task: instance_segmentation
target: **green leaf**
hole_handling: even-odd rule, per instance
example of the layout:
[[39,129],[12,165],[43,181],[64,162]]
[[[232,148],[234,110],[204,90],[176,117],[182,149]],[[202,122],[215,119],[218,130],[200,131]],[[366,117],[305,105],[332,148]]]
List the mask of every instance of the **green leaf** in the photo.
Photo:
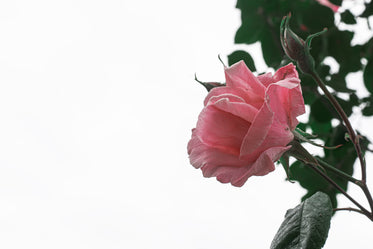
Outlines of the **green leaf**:
[[332,112],[334,112],[327,99],[323,96],[322,96],[316,100],[316,102],[315,100],[311,106],[311,114],[314,119],[318,122],[323,123],[329,122],[333,117]]
[[264,24],[261,19],[259,15],[257,15],[256,10],[260,7],[258,6],[253,6],[251,7],[247,7],[243,9],[241,9],[241,19],[242,23],[238,30],[237,31],[235,37],[235,43],[239,44],[242,43],[250,44],[254,43],[259,40],[259,38],[261,33],[265,28]]
[[228,56],[228,62],[229,66],[230,66],[241,60],[243,60],[248,68],[252,71],[256,71],[256,69],[254,61],[250,54],[242,50],[238,50],[229,55]]
[[331,77],[329,81],[326,80],[326,84],[334,89],[335,91],[340,92],[351,93],[355,91],[353,90],[348,88],[347,85],[345,78],[345,75],[341,73],[337,73],[329,76]]
[[362,111],[362,114],[365,116],[372,116],[373,114],[373,105],[368,104],[370,105],[365,106]]
[[[340,148],[333,150],[324,149],[325,155],[323,160],[327,162],[331,165],[347,174],[352,175],[354,163],[357,157],[352,143],[345,140],[346,128],[340,125],[334,128],[330,128],[328,132],[318,137],[325,141],[326,146],[334,146],[342,144]],[[339,192],[335,187],[330,184],[318,174],[308,166],[298,161],[297,161],[290,166],[290,172],[291,180],[298,181],[300,185],[308,191],[306,195],[302,197],[302,201],[318,191],[321,191],[329,195],[334,208],[337,207],[337,201],[336,196]],[[347,191],[348,184],[347,180],[326,169],[324,170],[330,178],[340,186],[343,190]]]
[[365,102],[365,106],[362,111],[362,114],[365,116],[372,116],[373,114],[373,96],[371,96],[366,98],[365,98],[361,101]]
[[[327,32],[328,44],[328,55],[334,57],[336,61],[340,64],[340,73],[346,75],[350,72],[355,72],[361,70],[361,59],[360,55],[361,51],[361,47],[357,45],[358,46],[351,46],[351,43],[354,33],[349,31],[340,31],[336,29],[332,29]],[[348,58],[348,60],[345,59]]]
[[322,248],[327,238],[330,226],[330,222],[332,215],[332,208],[329,196],[321,192],[318,192],[294,208],[287,211],[285,218],[273,240],[271,245],[271,249],[317,249]]
[[363,77],[365,86],[370,93],[372,94],[373,92],[373,55],[369,60],[364,70]]
[[318,174],[308,166],[299,161],[295,161],[290,167],[290,180],[294,181],[298,181],[300,185],[308,191],[302,198],[302,202],[303,201],[319,191],[322,191],[328,194],[334,208],[337,207],[337,202],[336,195],[337,193],[334,187],[327,182]]
[[[325,161],[332,165],[336,168],[352,176],[354,171],[354,164],[356,160],[357,156],[354,147],[352,143],[345,140],[345,136],[347,129],[341,124],[334,128],[333,128],[329,138],[326,140],[326,144],[331,146],[336,145],[342,144],[343,146],[335,150],[330,150],[324,149],[325,157],[324,161]],[[347,180],[338,176],[331,172],[327,171],[329,176],[344,190],[347,191],[348,184]],[[334,188],[335,193],[338,193]]]
[[260,35],[261,31],[261,27],[257,28],[254,27],[258,25],[254,22],[244,22],[246,23],[242,23],[242,24],[237,31],[235,37],[235,42],[236,44],[240,44],[244,43],[246,44],[250,44],[254,43],[259,40]]
[[343,22],[347,24],[355,24],[357,23],[355,18],[353,14],[348,10],[347,10],[341,14],[342,23]]
[[283,55],[283,54],[278,33],[273,33],[269,30],[263,30],[260,41],[261,41],[261,45],[264,59],[266,64],[271,67],[276,68],[281,62]]

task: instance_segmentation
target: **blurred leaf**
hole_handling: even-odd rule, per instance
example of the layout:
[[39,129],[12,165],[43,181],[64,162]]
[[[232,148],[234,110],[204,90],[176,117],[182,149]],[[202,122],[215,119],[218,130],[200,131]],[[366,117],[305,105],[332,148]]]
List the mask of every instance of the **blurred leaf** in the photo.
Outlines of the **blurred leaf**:
[[361,102],[365,104],[364,108],[362,110],[362,114],[365,116],[372,116],[373,114],[373,97],[371,94],[371,96],[361,99]]
[[333,208],[337,207],[337,202],[336,195],[337,193],[333,186],[332,186],[313,170],[308,166],[299,161],[295,161],[290,167],[290,171],[289,175],[291,176],[290,180],[298,181],[300,185],[308,191],[302,198],[302,202],[303,201],[318,191],[322,191],[328,194],[332,203]]
[[[298,12],[294,12],[294,16],[301,15],[299,18],[303,18],[302,19],[303,24],[307,26],[308,30],[307,35],[318,32],[322,30],[326,27],[329,28],[334,26],[334,15],[333,11],[326,7],[319,4],[315,1],[314,0],[315,3],[311,5],[307,6],[303,5],[301,11],[302,12],[298,14]],[[315,13],[317,13],[317,18],[315,18]]]
[[369,103],[363,108],[362,113],[364,116],[372,116],[373,114],[373,105],[370,103]]
[[341,6],[342,4],[342,0],[329,0],[330,2],[336,5]]
[[329,65],[323,64],[321,65],[320,65],[318,69],[319,75],[320,77],[325,78],[325,77],[330,75],[330,71],[331,69]]
[[330,104],[329,104],[327,99],[323,96],[322,96],[315,100],[311,106],[311,114],[316,121],[322,123],[328,122],[333,118],[332,111]]
[[342,73],[338,73],[330,76],[330,80],[326,81],[326,85],[327,85],[333,88],[335,91],[340,92],[351,93],[355,92],[354,90],[350,89],[347,87],[347,83],[345,77],[346,76]]
[[351,47],[351,41],[353,37],[353,32],[347,31],[340,31],[336,29],[333,29],[327,32],[328,38],[328,50],[329,56],[334,57],[336,61],[340,64],[340,73],[346,75],[350,72],[355,72],[361,69],[361,62],[360,53],[361,48],[358,46]]
[[331,121],[326,122],[324,123],[320,123],[315,120],[311,114],[312,114],[312,111],[311,111],[309,120],[309,124],[313,132],[312,133],[319,136],[320,139],[325,140],[327,135],[329,135],[332,128]]
[[[341,144],[344,146],[334,150],[330,150],[324,149],[325,154],[325,158],[323,159],[331,165],[344,172],[352,176],[354,163],[357,157],[353,145],[345,140],[346,129],[341,125],[329,130],[331,131],[324,138],[327,146],[335,146]],[[290,172],[291,180],[298,181],[303,188],[307,189],[307,194],[301,198],[304,200],[318,191],[321,191],[328,194],[332,202],[333,208],[337,207],[337,201],[336,196],[339,191],[309,167],[298,161],[297,161],[291,165]],[[327,175],[335,181],[343,190],[347,191],[348,181],[332,172],[326,169],[325,170]]]
[[319,249],[324,245],[328,235],[332,213],[332,208],[330,200],[328,196],[322,192],[318,192],[294,208],[287,211],[284,220],[281,225],[271,244],[271,249]]
[[[332,132],[329,137],[326,141],[326,145],[332,146],[342,144],[343,146],[335,150],[330,150],[324,149],[325,155],[325,161],[332,165],[336,168],[352,176],[354,169],[353,167],[357,157],[354,147],[352,143],[345,140],[345,135],[347,131],[345,127],[340,124],[332,130]],[[334,180],[341,188],[347,191],[348,181],[338,176],[331,172],[329,174]]]
[[268,66],[276,68],[280,63],[282,59],[283,55],[282,49],[280,45],[280,40],[277,32],[275,35],[268,30],[265,30],[261,35],[261,43],[263,55],[263,57],[265,61]]
[[351,93],[350,96],[350,102],[352,106],[356,106],[360,104],[361,101],[360,100],[356,94],[355,93]]
[[254,42],[258,41],[263,28],[264,28],[260,21],[259,24],[257,21],[253,20],[245,20],[247,21],[243,22],[239,29],[237,31],[235,37],[235,43],[239,44],[243,43],[248,44],[256,43]]
[[370,3],[365,3],[365,8],[364,12],[359,16],[363,17],[368,17],[372,15],[373,15],[373,1],[370,1]]
[[362,56],[360,57],[364,57],[368,59],[369,58],[373,57],[373,36],[369,41],[362,45],[362,50],[361,48]]
[[229,55],[228,56],[228,62],[229,66],[230,66],[241,60],[243,60],[248,68],[253,72],[257,70],[256,69],[254,61],[250,54],[244,51],[240,50],[236,51],[235,51]]
[[300,122],[297,126],[297,128],[298,128],[305,131],[307,127],[307,124],[303,123]]
[[365,86],[370,93],[372,94],[373,92],[373,55],[369,60],[366,66],[365,67],[363,75],[364,82]]
[[241,19],[242,23],[236,33],[235,38],[235,43],[239,44],[242,43],[250,44],[254,43],[259,40],[260,35],[262,31],[265,27],[263,22],[258,14],[261,8],[260,1],[242,1],[238,0],[236,7],[241,9]]
[[353,14],[348,10],[344,11],[341,15],[342,22],[343,22],[347,24],[355,24],[357,23],[355,18]]
[[338,97],[339,96],[335,96],[336,99],[341,106],[344,111],[348,117],[349,116],[353,113],[352,112],[353,105],[350,104],[350,101],[347,101]]

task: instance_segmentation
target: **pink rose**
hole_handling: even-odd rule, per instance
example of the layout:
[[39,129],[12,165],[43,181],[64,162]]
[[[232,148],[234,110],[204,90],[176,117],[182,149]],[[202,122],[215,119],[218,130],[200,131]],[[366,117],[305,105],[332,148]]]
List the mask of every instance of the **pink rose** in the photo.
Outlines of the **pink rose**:
[[273,75],[269,73],[257,77],[246,67],[245,62],[241,61],[225,69],[226,86],[216,87],[211,90],[204,101],[204,107],[198,118],[197,127],[192,130],[192,137],[188,144],[188,152],[191,164],[196,168],[201,168],[204,177],[215,177],[222,183],[229,183],[238,187],[242,186],[251,175],[262,176],[267,174],[275,169],[274,164],[291,146],[287,146],[293,139],[292,132],[298,124],[296,117],[305,112],[304,101],[302,96],[298,74],[293,64],[282,67]]
[[322,5],[326,6],[327,7],[328,7],[334,11],[332,12],[338,12],[339,6],[336,5],[330,2],[328,1],[330,0],[315,0],[318,2]]

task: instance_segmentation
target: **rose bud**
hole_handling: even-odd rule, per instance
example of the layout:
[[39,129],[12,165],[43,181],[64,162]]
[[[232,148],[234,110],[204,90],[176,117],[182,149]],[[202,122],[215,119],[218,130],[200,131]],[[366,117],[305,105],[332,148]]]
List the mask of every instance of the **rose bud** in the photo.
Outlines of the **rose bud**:
[[297,66],[303,73],[307,74],[311,74],[314,70],[314,60],[310,53],[310,49],[311,41],[314,37],[324,33],[326,29],[318,33],[311,35],[307,37],[306,42],[298,36],[289,28],[289,23],[291,16],[290,12],[288,15],[284,17],[281,23],[280,30],[280,41],[286,55],[292,60],[297,62]]
[[264,176],[275,169],[274,163],[280,158],[282,154],[291,148],[289,144],[294,138],[293,132],[298,123],[296,117],[304,113],[305,109],[298,74],[293,63],[281,68],[273,75],[269,73],[256,77],[247,67],[245,62],[241,61],[225,69],[226,85],[211,89],[204,101],[204,107],[199,116],[196,128],[192,130],[192,137],[188,144],[188,151],[190,162],[195,168],[200,168],[205,177],[216,177],[221,183],[229,183],[238,187],[242,186],[250,176]]

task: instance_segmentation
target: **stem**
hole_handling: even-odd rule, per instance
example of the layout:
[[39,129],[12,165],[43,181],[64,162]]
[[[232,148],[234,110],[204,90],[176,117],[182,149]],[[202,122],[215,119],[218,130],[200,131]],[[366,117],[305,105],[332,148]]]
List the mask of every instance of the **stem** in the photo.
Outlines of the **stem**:
[[362,175],[362,179],[359,185],[363,191],[368,201],[370,208],[372,215],[373,213],[373,199],[370,193],[366,184],[366,164],[364,159],[362,153],[360,145],[359,140],[347,116],[342,108],[338,102],[335,98],[329,91],[324,83],[317,73],[314,69],[311,74],[313,78],[317,83],[338,113],[341,118],[345,124],[349,135],[354,147],[360,162]]
[[365,215],[365,213],[358,209],[352,208],[336,208],[332,210],[337,211],[352,211],[357,212],[361,214]]
[[336,183],[320,169],[311,164],[307,164],[327,181],[337,189],[344,195],[361,210],[361,214],[362,213],[371,220],[373,221],[373,215],[352,197],[345,191]]
[[315,157],[316,159],[320,164],[322,166],[326,168],[339,176],[344,178],[349,181],[359,186],[360,187],[364,186],[363,185],[361,181],[357,179],[334,167],[324,161],[319,158]]
[[[356,151],[360,162],[362,174],[362,181],[365,185],[366,181],[366,168],[365,161],[362,155],[362,153],[358,139],[355,132],[352,127],[347,116],[342,108],[338,102],[335,98],[329,91],[318,74],[314,71],[311,74],[311,75],[325,94],[338,113],[345,124],[349,135],[351,140],[354,145]],[[373,200],[371,207],[373,211]]]

